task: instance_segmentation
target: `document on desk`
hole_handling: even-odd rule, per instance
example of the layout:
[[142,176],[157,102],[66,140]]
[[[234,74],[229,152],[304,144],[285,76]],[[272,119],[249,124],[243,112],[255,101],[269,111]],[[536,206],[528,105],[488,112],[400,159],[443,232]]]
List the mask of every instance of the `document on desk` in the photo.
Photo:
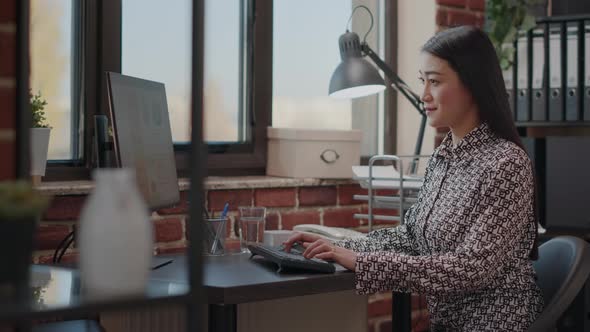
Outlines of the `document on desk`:
[[[390,166],[372,166],[372,173],[371,175],[373,179],[371,184],[374,189],[393,188],[400,188],[400,174],[393,166],[389,165]],[[369,166],[352,166],[353,174],[353,179],[358,180],[362,188],[368,188],[369,184]],[[423,181],[422,177],[405,175],[403,177],[403,187],[409,189],[420,189]]]

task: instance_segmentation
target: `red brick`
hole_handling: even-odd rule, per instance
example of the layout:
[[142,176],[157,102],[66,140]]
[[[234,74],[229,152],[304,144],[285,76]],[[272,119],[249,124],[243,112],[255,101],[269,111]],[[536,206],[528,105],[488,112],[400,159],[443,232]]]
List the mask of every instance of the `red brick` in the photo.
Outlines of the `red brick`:
[[[398,194],[399,192],[399,190],[395,189],[378,189],[374,191],[374,195],[383,196],[393,196]],[[405,174],[405,171],[404,172]]]
[[429,331],[430,324],[428,312],[425,310],[421,310],[417,311],[412,311],[411,316],[411,326],[413,327],[413,331],[418,332],[425,332]]
[[342,185],[338,186],[338,205],[347,205],[360,204],[363,202],[361,201],[353,199],[354,195],[367,195],[367,190],[362,188],[357,184],[352,185]]
[[9,76],[11,77],[15,75],[15,69],[16,65],[15,58],[16,50],[15,33],[11,32],[0,32],[0,76]]
[[277,213],[269,213],[266,215],[265,228],[267,230],[278,230],[279,228],[279,214]]
[[79,253],[75,252],[71,253],[64,254],[62,257],[60,261],[60,263],[77,263],[79,260]]
[[265,189],[256,189],[254,195],[254,200],[256,206],[272,207],[294,207],[296,204],[296,188],[267,188]]
[[348,228],[357,227],[360,225],[360,221],[354,218],[354,214],[359,212],[360,208],[339,208],[337,209],[332,209],[324,211],[323,219],[324,225],[334,227],[344,227]]
[[[75,252],[71,253],[67,253],[61,258],[60,263],[77,263],[79,260],[79,253]],[[53,255],[45,255],[39,257],[38,262],[40,264],[52,264],[53,262]]]
[[[372,210],[374,215],[378,215],[395,216],[399,216],[399,210],[395,209],[374,208],[373,208]],[[363,206],[361,209],[362,213],[368,213],[368,206]]]
[[382,321],[381,319],[379,322],[377,327],[376,325],[376,331],[382,332],[387,331],[392,331],[392,322],[390,317]]
[[483,28],[483,27],[485,23],[485,17],[482,15],[478,14],[476,17],[476,21],[474,25],[478,27],[479,28]]
[[466,5],[467,0],[436,0],[436,3],[439,5],[451,6],[456,7],[465,7]]
[[[394,216],[398,216],[400,212],[396,209],[394,209],[372,208],[374,209],[372,209],[374,217],[375,215]],[[373,225],[396,225],[400,222],[396,221],[389,221],[379,220],[373,219]],[[361,213],[366,214],[368,213],[368,207],[364,205],[361,209]],[[368,223],[368,219],[363,219],[363,223],[360,224],[363,224]]]
[[224,246],[224,250],[225,248],[226,252],[231,252],[236,253],[240,251],[240,243],[239,239],[233,238],[227,238],[225,241]]
[[53,199],[49,207],[45,212],[42,220],[46,220],[50,221],[55,220],[76,220],[78,219],[83,205],[85,201],[87,196],[57,196],[53,198]]
[[16,109],[15,102],[16,96],[14,88],[0,88],[0,105],[2,105],[2,109],[0,112],[0,129],[15,129],[16,125],[15,119]]
[[178,246],[180,247],[162,248],[157,248],[156,251],[156,255],[171,254],[182,254],[186,253],[187,249],[187,247],[185,246]]
[[167,219],[157,220],[154,222],[155,234],[155,238],[156,242],[169,242],[181,240],[183,236],[182,225],[182,220],[177,218],[171,218]]
[[188,192],[181,192],[180,195],[180,199],[179,203],[171,207],[159,209],[157,212],[161,215],[185,214],[188,213],[188,197],[187,199]]
[[477,18],[475,14],[470,12],[452,10],[448,10],[448,26],[471,25],[475,25],[477,22]]
[[413,294],[412,293],[411,302],[412,310],[422,310],[427,309],[427,301],[425,297],[421,295]]
[[292,230],[294,225],[303,224],[320,224],[320,218],[319,211],[311,210],[305,211],[296,211],[284,213],[281,214],[282,224],[282,229],[288,230]]
[[208,191],[208,209],[211,211],[222,211],[224,206],[226,202],[229,202],[229,207],[230,211],[237,211],[239,206],[252,206],[252,189],[244,189],[242,190],[228,190]]
[[436,24],[439,26],[447,26],[448,24],[448,19],[447,10],[446,10],[442,8],[438,8],[436,14]]
[[2,162],[0,162],[0,181],[5,180],[10,180],[16,178],[16,168],[15,163],[16,165],[15,146],[15,142],[0,141],[0,151],[2,151]]
[[330,186],[328,187],[301,187],[299,190],[299,206],[317,206],[336,205],[337,191],[335,186]]
[[473,10],[482,11],[482,12],[485,11],[485,7],[486,1],[484,0],[469,0],[468,8]]
[[230,218],[229,217],[226,221],[226,231],[225,235],[226,237],[230,237],[235,234],[237,237],[238,232],[237,231],[238,221],[238,217],[234,218],[234,226],[236,227],[236,231],[234,232],[232,232],[232,219]]
[[71,227],[66,225],[39,225],[36,232],[35,241],[35,250],[48,250],[57,248],[60,243],[71,231]]
[[377,317],[386,316],[390,316],[392,311],[392,302],[391,298],[384,298],[376,301],[370,302],[369,301],[368,308],[368,317],[372,318]]
[[0,1],[0,23],[16,22],[16,8],[15,3],[20,0],[2,0],[4,1]]

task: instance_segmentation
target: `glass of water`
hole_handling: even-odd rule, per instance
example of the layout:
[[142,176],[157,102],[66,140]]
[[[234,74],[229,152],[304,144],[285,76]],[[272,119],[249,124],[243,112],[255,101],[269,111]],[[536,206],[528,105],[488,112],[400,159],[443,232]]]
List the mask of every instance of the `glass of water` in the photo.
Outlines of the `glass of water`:
[[239,234],[241,250],[244,252],[248,252],[247,246],[251,244],[262,244],[263,240],[265,225],[266,207],[239,207]]

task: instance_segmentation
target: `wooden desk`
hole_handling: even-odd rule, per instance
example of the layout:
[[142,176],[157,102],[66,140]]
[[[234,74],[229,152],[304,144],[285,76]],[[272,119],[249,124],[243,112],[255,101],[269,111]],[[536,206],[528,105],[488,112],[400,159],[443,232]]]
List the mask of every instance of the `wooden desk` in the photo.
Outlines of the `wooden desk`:
[[[332,274],[310,273],[291,273],[285,272],[277,273],[275,265],[259,257],[249,258],[250,254],[238,254],[225,256],[209,257],[205,260],[204,273],[204,285],[209,306],[209,331],[236,331],[237,309],[237,304],[307,295],[327,293],[354,289],[354,274],[339,266],[336,273]],[[177,256],[174,263],[154,272],[152,278],[156,280],[179,282],[183,282],[185,277],[186,256]]]

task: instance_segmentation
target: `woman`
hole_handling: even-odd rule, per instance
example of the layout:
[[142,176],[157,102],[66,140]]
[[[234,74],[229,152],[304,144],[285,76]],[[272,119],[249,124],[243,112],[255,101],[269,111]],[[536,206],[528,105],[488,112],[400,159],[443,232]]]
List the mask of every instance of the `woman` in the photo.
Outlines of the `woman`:
[[294,242],[302,242],[306,248],[304,256],[310,258],[332,259],[356,273],[356,290],[363,294],[384,291],[418,292],[427,296],[433,331],[526,331],[543,308],[542,294],[536,283],[530,258],[536,258],[536,224],[534,211],[535,189],[532,165],[523,148],[513,123],[499,65],[491,42],[481,30],[471,27],[456,27],[441,32],[430,39],[422,48],[420,75],[424,88],[422,96],[429,124],[434,127],[450,127],[450,132],[429,160],[423,185],[417,201],[406,213],[404,226],[375,230],[365,238],[344,240],[332,243],[312,235],[297,233],[286,242],[287,251]]

